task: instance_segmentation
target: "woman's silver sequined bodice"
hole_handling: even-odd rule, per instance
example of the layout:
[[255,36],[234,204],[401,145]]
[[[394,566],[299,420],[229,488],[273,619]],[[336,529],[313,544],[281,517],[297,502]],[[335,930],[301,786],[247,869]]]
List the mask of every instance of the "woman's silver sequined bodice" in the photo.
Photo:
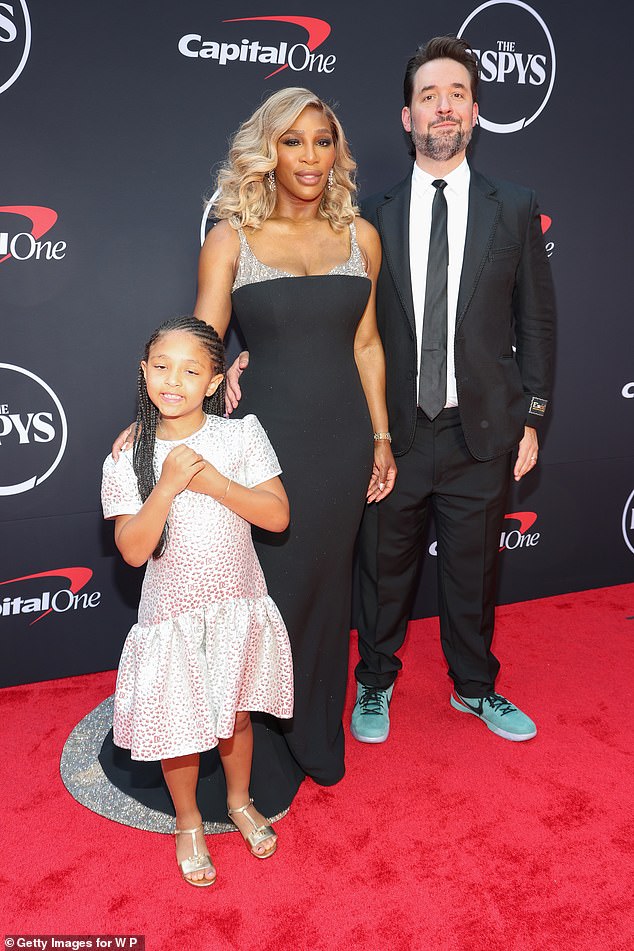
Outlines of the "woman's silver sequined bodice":
[[[232,293],[244,285],[257,283],[278,278],[302,277],[267,265],[258,260],[247,241],[244,231],[241,227],[238,231],[240,242],[240,255],[238,269],[232,289]],[[357,242],[355,225],[353,221],[350,225],[350,254],[348,259],[327,272],[327,276],[341,275],[367,277],[366,269],[361,251]]]

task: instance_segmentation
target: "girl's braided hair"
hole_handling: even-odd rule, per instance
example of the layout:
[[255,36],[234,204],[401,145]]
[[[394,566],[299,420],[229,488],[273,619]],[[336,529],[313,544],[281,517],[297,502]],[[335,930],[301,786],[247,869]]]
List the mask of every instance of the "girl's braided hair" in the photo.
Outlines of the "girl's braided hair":
[[[145,345],[143,360],[148,362],[150,350],[161,337],[173,332],[182,332],[191,333],[209,354],[215,373],[223,373],[223,380],[212,395],[203,399],[202,410],[209,415],[223,416],[225,412],[225,353],[222,341],[212,326],[192,316],[183,316],[166,321],[159,326]],[[143,369],[139,367],[137,386],[138,394],[138,408],[134,431],[133,452],[133,468],[136,475],[141,499],[145,502],[156,484],[156,475],[154,467],[154,454],[157,424],[159,419],[158,409],[149,398]],[[157,559],[164,553],[168,537],[168,526],[166,522],[152,557]]]

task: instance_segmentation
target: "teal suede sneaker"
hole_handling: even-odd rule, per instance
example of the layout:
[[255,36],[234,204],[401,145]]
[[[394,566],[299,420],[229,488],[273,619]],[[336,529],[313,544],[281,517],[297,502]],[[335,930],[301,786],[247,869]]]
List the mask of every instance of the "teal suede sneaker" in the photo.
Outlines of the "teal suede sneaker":
[[454,709],[477,716],[487,725],[488,729],[497,735],[512,741],[523,741],[533,738],[537,732],[536,724],[525,714],[504,697],[496,693],[490,694],[482,698],[463,698],[453,690],[450,699],[450,703]]
[[387,738],[390,730],[389,707],[393,691],[393,685],[385,689],[370,687],[357,682],[357,699],[352,713],[351,724],[351,735],[360,742],[369,743],[383,743]]

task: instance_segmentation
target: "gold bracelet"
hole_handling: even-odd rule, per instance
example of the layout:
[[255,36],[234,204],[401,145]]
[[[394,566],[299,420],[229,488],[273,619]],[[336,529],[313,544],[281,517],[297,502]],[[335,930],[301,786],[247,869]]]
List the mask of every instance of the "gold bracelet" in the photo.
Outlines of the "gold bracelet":
[[391,443],[392,439],[391,438],[391,434],[388,430],[388,432],[373,432],[373,438],[375,442],[385,440]]
[[227,495],[233,480],[229,477],[224,493],[219,497],[214,497],[215,500],[219,502],[223,502]]

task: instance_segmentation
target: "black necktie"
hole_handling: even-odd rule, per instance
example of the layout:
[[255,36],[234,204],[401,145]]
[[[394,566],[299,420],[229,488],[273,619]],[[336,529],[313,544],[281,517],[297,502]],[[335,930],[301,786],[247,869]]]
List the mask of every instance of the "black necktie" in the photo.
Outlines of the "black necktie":
[[447,324],[447,279],[448,263],[447,204],[443,191],[447,183],[441,179],[432,182],[436,190],[432,207],[432,216],[427,271],[422,340],[419,375],[418,404],[432,421],[441,411],[446,403]]

